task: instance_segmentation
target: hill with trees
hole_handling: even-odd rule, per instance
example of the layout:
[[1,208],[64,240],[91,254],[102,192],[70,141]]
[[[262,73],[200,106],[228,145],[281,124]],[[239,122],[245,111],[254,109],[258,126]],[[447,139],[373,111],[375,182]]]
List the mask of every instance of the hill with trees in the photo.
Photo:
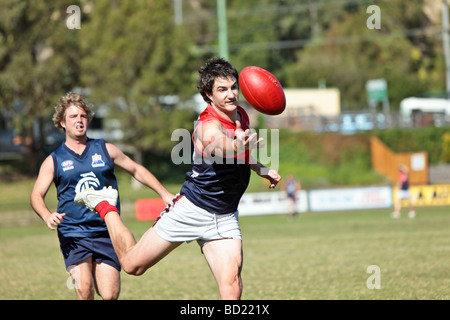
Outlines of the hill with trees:
[[[117,142],[134,146],[138,155],[156,154],[167,158],[173,145],[169,137],[175,128],[191,129],[196,116],[191,98],[196,92],[197,69],[205,59],[218,54],[218,25],[216,1],[198,0],[182,1],[182,19],[175,20],[175,1],[54,0],[36,1],[3,0],[0,4],[0,129],[13,129],[19,141],[26,145],[28,172],[34,176],[45,153],[46,137],[53,108],[62,94],[77,88],[87,88],[89,101],[98,107],[108,106],[108,117],[119,118],[124,132],[123,140]],[[386,0],[373,1],[357,0],[251,0],[245,1],[227,0],[227,15],[229,59],[239,70],[248,65],[258,65],[275,73],[285,87],[315,87],[320,83],[340,88],[343,110],[360,110],[366,108],[365,80],[376,78],[386,78],[392,109],[398,108],[398,102],[405,97],[441,92],[445,89],[444,65],[440,19],[440,0],[420,0],[416,1]],[[66,11],[71,4],[81,8],[80,30],[67,28],[66,21],[71,14]],[[371,29],[367,26],[369,4],[380,7],[380,29]]]

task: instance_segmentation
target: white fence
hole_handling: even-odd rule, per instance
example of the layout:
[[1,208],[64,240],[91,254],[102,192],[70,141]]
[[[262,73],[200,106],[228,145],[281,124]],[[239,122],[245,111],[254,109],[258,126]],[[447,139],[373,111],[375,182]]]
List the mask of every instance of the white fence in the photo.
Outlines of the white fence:
[[[352,210],[363,209],[391,208],[393,206],[392,187],[388,186],[378,186],[376,187],[367,187],[332,189],[302,190],[298,192],[296,206],[297,212],[305,212],[310,211],[314,212],[325,211]],[[286,194],[280,191],[276,192],[250,193],[244,194],[239,205],[239,213],[241,216],[254,215],[277,214],[284,214],[288,212],[288,204]]]

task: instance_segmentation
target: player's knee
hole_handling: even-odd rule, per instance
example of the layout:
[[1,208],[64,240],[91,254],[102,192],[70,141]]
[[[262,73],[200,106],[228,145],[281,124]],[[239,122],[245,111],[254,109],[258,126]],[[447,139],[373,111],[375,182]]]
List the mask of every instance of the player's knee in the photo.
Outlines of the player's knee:
[[113,291],[107,292],[106,293],[102,293],[101,296],[103,300],[117,300],[119,297],[119,291],[117,290]]
[[237,275],[219,284],[220,298],[226,300],[238,300],[241,298],[242,292],[243,287],[242,282],[240,275]]
[[235,286],[226,285],[228,286],[223,286],[220,290],[220,298],[223,300],[239,300],[241,299],[242,291],[242,286],[234,285]]
[[125,271],[130,275],[137,276],[140,276],[144,274],[145,272],[145,270],[138,268],[132,268],[134,269],[129,269],[129,271]]
[[125,272],[130,275],[139,276],[145,273],[146,269],[138,265],[131,263],[125,263],[127,264],[123,264],[122,267]]
[[77,299],[80,300],[93,300],[94,298],[94,287],[92,286],[84,286],[76,290]]

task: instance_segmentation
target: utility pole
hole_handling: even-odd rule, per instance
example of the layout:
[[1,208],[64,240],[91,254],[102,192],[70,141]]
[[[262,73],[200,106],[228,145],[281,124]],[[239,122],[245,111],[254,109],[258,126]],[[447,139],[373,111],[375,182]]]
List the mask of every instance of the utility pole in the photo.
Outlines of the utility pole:
[[450,100],[450,45],[449,40],[450,42],[449,29],[449,22],[448,7],[447,0],[443,0],[442,21],[442,31],[443,35],[442,36],[444,52],[446,71],[446,98]]
[[223,58],[227,60],[228,60],[228,48],[227,29],[226,6],[226,0],[217,0],[217,6],[218,22],[219,44],[219,55]]
[[183,13],[182,4],[182,0],[174,0],[174,19],[175,25],[179,26],[183,24]]

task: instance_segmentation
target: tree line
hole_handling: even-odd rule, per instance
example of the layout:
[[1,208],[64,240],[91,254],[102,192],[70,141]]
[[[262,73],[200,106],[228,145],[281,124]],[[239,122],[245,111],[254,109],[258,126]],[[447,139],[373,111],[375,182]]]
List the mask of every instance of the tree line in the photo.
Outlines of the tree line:
[[[152,0],[120,1],[116,0],[65,0],[25,1],[3,0],[0,4],[0,128],[13,128],[26,146],[31,175],[36,173],[44,152],[46,131],[55,105],[63,94],[76,88],[89,88],[88,100],[96,106],[108,105],[109,117],[119,118],[124,132],[123,143],[133,145],[140,154],[152,151],[168,155],[173,145],[169,135],[177,128],[192,128],[196,115],[192,110],[192,96],[196,93],[197,69],[208,58],[218,54],[218,34],[216,0],[182,0],[182,21],[175,21],[174,1]],[[358,110],[366,107],[365,81],[375,78],[387,78],[389,97],[394,108],[403,97],[445,90],[444,67],[437,6],[440,1],[362,0],[227,0],[227,30],[229,49],[229,59],[239,70],[248,65],[258,65],[275,73],[285,87],[315,87],[320,83],[341,89],[343,109]],[[367,29],[367,7],[374,4],[380,8],[380,29]],[[79,29],[68,27],[67,20],[76,17],[67,12],[69,6],[80,7]],[[164,96],[177,96],[176,104],[165,103]]]

